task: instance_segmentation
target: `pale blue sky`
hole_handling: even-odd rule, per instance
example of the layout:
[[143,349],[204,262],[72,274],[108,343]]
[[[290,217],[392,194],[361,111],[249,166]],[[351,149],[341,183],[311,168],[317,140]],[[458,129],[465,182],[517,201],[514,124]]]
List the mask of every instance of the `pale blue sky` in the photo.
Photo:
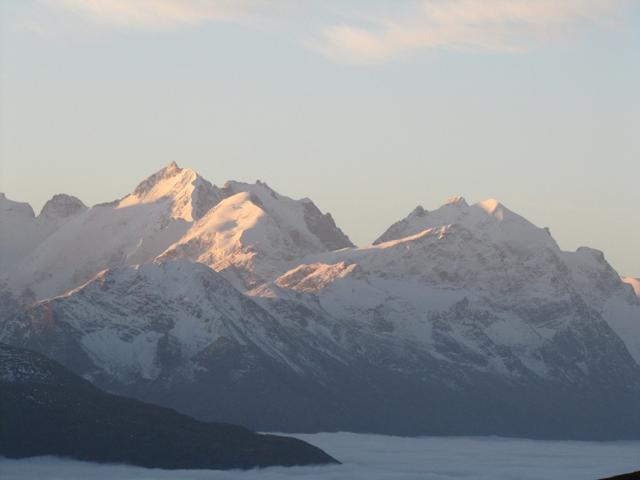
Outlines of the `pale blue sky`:
[[130,191],[138,181],[171,161],[194,168],[213,182],[262,179],[284,195],[313,198],[359,244],[367,243],[419,204],[433,210],[451,195],[464,195],[470,203],[492,196],[540,226],[547,226],[564,249],[585,245],[603,250],[611,263],[623,274],[640,275],[640,2],[619,0],[453,0],[397,1],[137,0],[1,0],[0,5],[0,189],[13,199],[29,202],[37,209],[56,192],[70,192],[89,204],[111,200]]

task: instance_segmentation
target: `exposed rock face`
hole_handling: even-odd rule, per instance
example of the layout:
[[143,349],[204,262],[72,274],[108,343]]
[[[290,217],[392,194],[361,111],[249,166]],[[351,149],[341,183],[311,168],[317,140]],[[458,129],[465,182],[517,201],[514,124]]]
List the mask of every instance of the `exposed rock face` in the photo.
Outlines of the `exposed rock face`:
[[336,250],[349,247],[355,247],[349,239],[336,225],[334,220],[330,213],[322,214],[318,208],[310,201],[303,202],[304,208],[304,214],[305,222],[309,230],[320,240],[327,250]]
[[13,458],[47,455],[56,455],[88,461],[131,464],[155,468],[180,469],[227,469],[250,468],[278,465],[301,465],[335,463],[334,459],[319,449],[299,440],[271,435],[259,435],[244,428],[232,425],[199,422],[172,410],[105,393],[73,374],[57,363],[33,352],[0,344],[0,455]]
[[82,201],[75,197],[64,194],[55,194],[44,206],[40,214],[40,216],[51,219],[64,219],[74,215],[76,215],[86,210],[87,208]]

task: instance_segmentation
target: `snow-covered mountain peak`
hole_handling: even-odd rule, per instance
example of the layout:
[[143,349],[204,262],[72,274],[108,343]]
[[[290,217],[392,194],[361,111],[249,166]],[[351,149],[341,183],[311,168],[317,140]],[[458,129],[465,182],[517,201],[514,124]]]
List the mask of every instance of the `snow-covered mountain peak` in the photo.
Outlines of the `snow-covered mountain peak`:
[[39,217],[35,218],[29,205],[9,201],[3,196],[0,200],[0,239],[4,248],[0,252],[0,271],[14,269],[10,276],[11,287],[17,291],[29,288],[40,298],[48,298],[70,290],[92,278],[103,269],[148,262],[158,258],[184,258],[203,262],[217,270],[228,270],[230,278],[238,285],[253,285],[289,268],[288,263],[310,254],[339,249],[353,245],[335,224],[331,215],[322,213],[310,200],[294,200],[276,192],[263,182],[252,184],[229,182],[221,189],[213,185],[192,170],[172,163],[141,182],[133,192],[120,200],[86,209],[79,200],[66,196],[57,196],[48,203]]
[[414,235],[424,230],[450,225],[459,225],[498,244],[506,244],[516,248],[528,245],[537,245],[557,249],[557,245],[546,229],[540,228],[510,210],[497,200],[493,199],[488,199],[469,206],[462,197],[457,197],[431,212],[417,208],[404,219],[395,223],[375,241],[374,245]]
[[162,261],[170,259],[188,258],[207,265],[217,271],[230,269],[241,272],[242,281],[252,285],[262,273],[260,266],[255,264],[255,257],[269,257],[287,254],[281,251],[287,249],[286,238],[274,219],[266,213],[259,198],[251,192],[239,192],[228,197],[221,201],[204,216],[193,224],[183,237],[157,258]]
[[265,214],[256,196],[249,192],[240,192],[224,199],[197,221],[192,226],[177,244],[170,247],[160,258],[190,258],[208,265],[217,270],[223,269],[229,266],[230,256],[242,254],[245,262],[256,253],[247,251],[244,247],[252,242],[260,244],[262,239],[251,236],[249,232],[253,231],[264,218]]
[[285,270],[290,262],[308,255],[353,246],[349,240],[336,225],[330,214],[324,214],[310,201],[295,200],[277,193],[264,183],[249,184],[238,182],[227,182],[222,190],[228,197],[221,201],[202,218],[195,222],[183,238],[167,249],[160,259],[189,258],[206,264],[217,271],[226,270],[235,272],[242,279],[240,283],[252,287]]
[[[151,261],[182,237],[195,219],[199,218],[223,197],[222,192],[190,169],[183,169],[172,163],[141,182],[133,192],[120,200],[87,209],[77,200],[67,196],[55,196],[35,222],[36,234],[28,234],[26,227],[21,230],[19,241],[10,240],[23,255],[11,277],[11,285],[17,292],[29,288],[38,298],[46,298],[61,294],[87,281],[106,268],[137,264]],[[76,210],[76,215],[56,219],[54,214],[60,211],[66,214]],[[37,239],[26,249],[24,237]]]
[[464,197],[460,196],[453,196],[449,198],[444,202],[443,206],[467,207],[468,205]]
[[187,168],[181,168],[173,161],[172,163],[155,173],[143,181],[137,186],[132,194],[128,195],[118,202],[117,207],[122,208],[137,205],[167,201],[171,201],[171,218],[193,221],[201,217],[225,196],[222,190],[212,184],[197,174],[194,170]]
[[51,199],[46,202],[41,211],[39,217],[50,219],[64,219],[82,212],[86,210],[87,206],[79,199],[73,196],[62,194],[56,194]]
[[227,182],[223,189],[228,196],[241,192],[250,192],[253,196],[251,200],[277,221],[280,226],[290,232],[299,232],[292,235],[299,240],[310,245],[309,253],[340,249],[354,246],[347,236],[339,229],[330,213],[323,214],[309,198],[295,200],[277,192],[264,182],[259,180],[254,184],[232,181]]
[[626,277],[621,277],[623,282],[631,286],[638,297],[640,297],[640,278]]
[[489,198],[491,199],[486,199],[481,201],[476,204],[479,208],[483,209],[486,213],[492,215],[501,216],[505,209],[503,205],[497,200],[493,198]]
[[134,190],[133,194],[141,198],[145,197],[147,195],[153,190],[158,189],[158,185],[167,180],[180,176],[184,171],[184,174],[190,177],[195,176],[195,172],[190,169],[183,169],[178,166],[176,162],[172,162],[153,174],[138,184]]

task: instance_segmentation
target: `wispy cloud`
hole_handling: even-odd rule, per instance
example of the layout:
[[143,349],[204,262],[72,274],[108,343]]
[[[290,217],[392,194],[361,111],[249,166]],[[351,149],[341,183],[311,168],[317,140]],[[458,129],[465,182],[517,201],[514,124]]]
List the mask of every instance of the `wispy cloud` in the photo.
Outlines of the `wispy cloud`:
[[371,19],[362,25],[348,22],[324,28],[321,35],[308,43],[310,47],[332,58],[354,62],[380,62],[395,56],[428,49],[444,49],[468,51],[522,51],[568,34],[584,24],[610,23],[625,0],[418,0],[412,15],[395,18],[382,17]]
[[197,25],[214,21],[246,22],[263,7],[263,1],[256,0],[83,0],[47,0],[50,5],[62,8],[90,18],[101,23],[114,26],[155,30],[166,30]]
[[[267,20],[288,32],[294,41],[302,43],[311,49],[333,59],[355,63],[375,63],[422,50],[439,49],[466,51],[490,51],[519,52],[566,36],[586,25],[613,23],[629,0],[409,0],[402,2],[391,0],[385,5],[385,13],[376,12],[379,2],[358,2],[362,11],[336,13],[344,3],[330,0],[299,2],[291,0],[42,0],[64,12],[72,12],[105,25],[159,31],[179,29],[219,21],[256,25]],[[305,33],[296,25],[305,25]]]

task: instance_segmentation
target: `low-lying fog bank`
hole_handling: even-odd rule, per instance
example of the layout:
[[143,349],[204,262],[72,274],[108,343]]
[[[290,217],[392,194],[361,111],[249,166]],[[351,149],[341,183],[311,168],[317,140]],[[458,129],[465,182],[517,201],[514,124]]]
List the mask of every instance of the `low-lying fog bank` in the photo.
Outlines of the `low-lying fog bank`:
[[640,442],[593,442],[537,441],[523,439],[434,437],[410,438],[344,433],[323,433],[296,436],[321,448],[341,461],[342,465],[319,467],[272,468],[256,471],[165,471],[115,465],[97,465],[49,457],[18,460],[0,459],[0,477],[4,480],[25,480],[35,478],[54,480],[118,479],[171,480],[192,479],[223,480],[327,480],[350,479],[383,480],[449,480],[457,478],[468,480],[545,480],[559,478],[566,480],[591,480],[605,476],[640,469]]

